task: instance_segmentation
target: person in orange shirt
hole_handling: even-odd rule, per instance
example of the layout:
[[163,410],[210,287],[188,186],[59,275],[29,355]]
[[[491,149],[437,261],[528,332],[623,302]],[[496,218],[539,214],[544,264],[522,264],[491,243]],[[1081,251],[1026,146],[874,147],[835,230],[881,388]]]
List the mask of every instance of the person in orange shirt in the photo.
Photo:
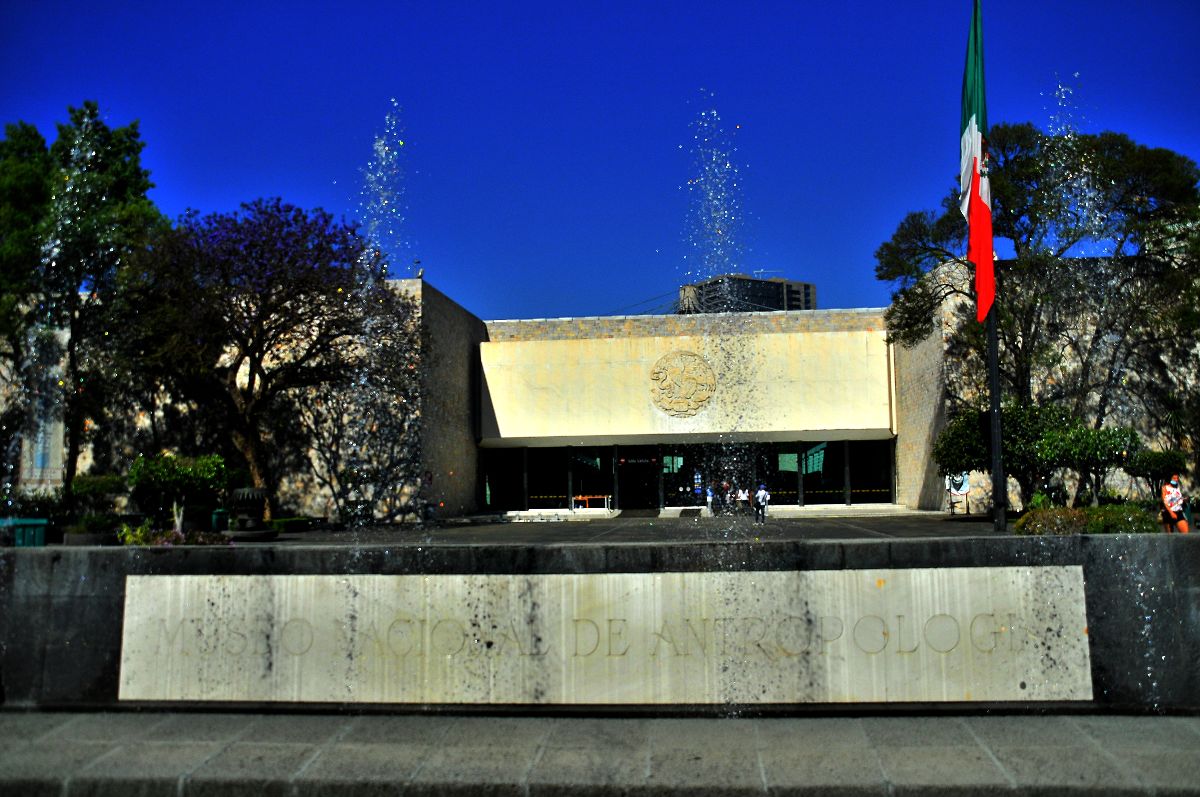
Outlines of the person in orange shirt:
[[1165,531],[1170,532],[1173,526],[1180,533],[1185,534],[1189,533],[1189,528],[1184,511],[1184,505],[1185,499],[1180,488],[1179,477],[1176,473],[1163,485],[1161,498],[1164,509],[1163,518]]

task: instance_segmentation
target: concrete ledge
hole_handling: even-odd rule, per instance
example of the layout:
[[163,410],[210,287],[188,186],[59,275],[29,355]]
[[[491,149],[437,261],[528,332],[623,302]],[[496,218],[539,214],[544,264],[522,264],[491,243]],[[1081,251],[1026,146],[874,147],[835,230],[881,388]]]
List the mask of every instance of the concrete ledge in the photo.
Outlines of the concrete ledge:
[[[640,544],[590,542],[585,544],[430,544],[425,539],[368,546],[260,546],[200,548],[41,548],[0,550],[0,704],[9,707],[116,707],[126,576],[177,574],[502,574],[648,572],[723,570],[841,570],[845,569],[1025,565],[1078,565],[1083,567],[1095,706],[1139,711],[1200,710],[1200,681],[1194,677],[1195,662],[1200,659],[1200,537],[1172,535],[1029,538],[1000,536],[832,541],[782,540]],[[818,705],[787,710],[820,710]]]
[[752,795],[1037,794],[1199,794],[1193,752],[1200,743],[1200,718],[1073,715],[959,717],[898,716],[869,718],[701,719],[291,715],[142,713],[97,714],[0,712],[0,794],[215,796],[275,794],[297,797],[405,794],[621,795],[626,794]]

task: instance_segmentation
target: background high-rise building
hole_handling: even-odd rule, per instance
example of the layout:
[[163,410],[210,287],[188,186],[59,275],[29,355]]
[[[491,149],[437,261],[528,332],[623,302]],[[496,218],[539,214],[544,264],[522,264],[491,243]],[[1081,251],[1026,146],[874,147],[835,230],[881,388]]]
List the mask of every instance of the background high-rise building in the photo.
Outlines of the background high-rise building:
[[698,313],[747,312],[793,310],[813,310],[817,309],[815,284],[779,278],[760,278],[742,274],[725,274],[696,283],[680,286],[678,312],[683,314]]

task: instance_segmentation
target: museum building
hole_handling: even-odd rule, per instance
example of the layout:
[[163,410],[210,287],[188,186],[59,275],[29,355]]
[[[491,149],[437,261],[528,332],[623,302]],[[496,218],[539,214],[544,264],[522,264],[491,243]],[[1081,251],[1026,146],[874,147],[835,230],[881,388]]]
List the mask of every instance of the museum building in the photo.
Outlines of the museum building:
[[[423,490],[444,517],[484,513],[560,510],[661,511],[706,505],[707,491],[768,486],[773,505],[892,504],[925,509],[941,508],[946,497],[929,452],[944,417],[940,335],[910,350],[887,343],[883,309],[801,309],[682,313],[654,315],[483,321],[420,278],[393,281],[393,287],[414,297],[420,310],[425,367],[421,404]],[[21,484],[29,489],[49,489],[62,483],[62,421],[50,421],[22,451]],[[805,284],[737,277],[716,283],[731,306],[796,306],[793,297]],[[327,505],[309,478],[282,490],[288,502],[319,515]]]
[[425,460],[432,494],[447,516],[484,512],[593,509],[654,511],[705,505],[708,488],[768,486],[774,505],[895,504],[913,508],[940,508],[945,495],[928,452],[942,419],[940,335],[910,351],[887,343],[883,308],[706,313],[482,321],[421,279],[398,281],[397,288],[418,297],[429,353],[422,411]]

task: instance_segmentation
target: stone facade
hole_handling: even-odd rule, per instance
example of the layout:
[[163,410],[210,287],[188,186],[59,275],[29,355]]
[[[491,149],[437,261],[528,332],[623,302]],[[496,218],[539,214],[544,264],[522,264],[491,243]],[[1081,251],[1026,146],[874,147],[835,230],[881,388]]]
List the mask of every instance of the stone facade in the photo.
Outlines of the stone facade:
[[488,335],[484,323],[422,279],[399,281],[398,287],[418,299],[421,313],[424,375],[421,402],[422,455],[425,477],[425,498],[437,505],[438,515],[458,516],[477,511],[478,455],[477,445],[480,388],[478,348]]
[[[489,340],[480,346],[485,390],[480,443],[486,447],[851,440],[884,440],[894,436],[889,353],[880,309],[562,319],[488,323]],[[697,372],[667,377],[664,363],[696,362]],[[689,392],[688,398],[663,394],[677,388]],[[696,376],[711,371],[716,381],[711,385]],[[663,382],[676,379],[685,383],[673,387]],[[664,409],[664,401],[680,410]]]
[[655,315],[488,321],[488,341],[562,340],[696,336],[736,332],[745,335],[794,332],[839,332],[861,330],[870,332],[884,330],[883,309],[869,308],[797,312],[793,311],[682,315]]
[[944,346],[940,334],[930,334],[922,343],[910,349],[900,346],[893,346],[895,361],[895,397],[897,433],[896,458],[897,484],[897,502],[912,508],[929,509],[942,509],[946,502],[944,483],[932,458],[932,448],[937,435],[946,422],[945,389],[943,372]]

